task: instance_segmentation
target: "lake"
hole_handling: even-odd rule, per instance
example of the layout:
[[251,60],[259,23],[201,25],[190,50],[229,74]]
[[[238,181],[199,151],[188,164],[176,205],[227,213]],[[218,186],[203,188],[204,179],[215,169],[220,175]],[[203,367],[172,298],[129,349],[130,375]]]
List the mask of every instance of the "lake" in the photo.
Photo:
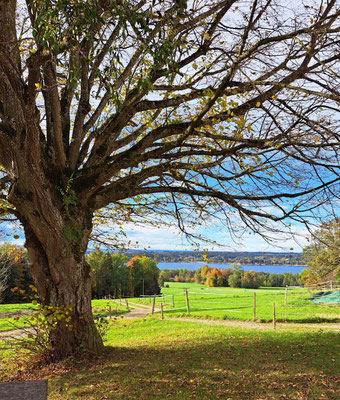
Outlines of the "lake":
[[[228,264],[220,263],[222,264],[214,263],[209,263],[209,264],[201,262],[158,262],[158,269],[178,269],[183,268],[189,270],[195,270],[200,267],[204,265],[209,265],[209,267],[215,267],[221,269],[232,268],[232,264]],[[242,265],[242,268],[246,271],[252,270],[256,272],[266,272],[279,274],[287,272],[296,273],[300,273],[306,267],[299,266],[275,265]]]

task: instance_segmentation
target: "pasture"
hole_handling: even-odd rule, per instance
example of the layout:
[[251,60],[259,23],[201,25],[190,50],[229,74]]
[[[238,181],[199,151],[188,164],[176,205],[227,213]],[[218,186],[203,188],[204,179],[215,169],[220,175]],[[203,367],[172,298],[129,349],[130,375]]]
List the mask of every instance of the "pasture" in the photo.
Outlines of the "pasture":
[[[11,341],[0,341],[0,381],[14,380],[49,379],[49,399],[124,400],[137,399],[144,400],[233,399],[237,400],[260,399],[267,400],[286,399],[317,400],[338,398],[339,344],[339,332],[329,324],[319,324],[281,324],[275,332],[270,325],[263,324],[263,330],[225,326],[223,321],[212,321],[227,319],[251,320],[253,316],[253,290],[222,288],[207,288],[201,285],[182,283],[169,283],[169,287],[163,289],[164,297],[156,297],[156,310],[164,302],[165,319],[161,320],[158,312],[153,316],[134,320],[124,319],[109,319],[109,328],[104,339],[105,353],[97,358],[85,355],[79,363],[71,359],[50,366],[34,367],[27,355],[11,348]],[[276,302],[278,319],[284,318],[288,321],[321,322],[325,319],[334,322],[339,320],[339,307],[311,303],[309,293],[301,289],[289,291],[284,305],[285,290],[278,288],[256,290],[258,320],[271,321],[272,302]],[[127,312],[125,300],[93,300],[92,305],[95,316],[108,316],[109,312],[119,315]],[[19,311],[26,312],[35,307],[30,304],[0,305],[0,312],[3,317]],[[169,318],[187,316],[184,289],[188,289],[190,308],[190,315],[197,321],[175,320]],[[150,304],[150,298],[128,300],[140,304]],[[211,323],[199,322],[198,318],[209,318]],[[19,323],[27,316],[23,316],[15,323]],[[1,318],[5,325],[8,318]]]
[[[288,288],[286,295],[284,288],[239,289],[220,287],[209,287],[193,283],[167,282],[168,287],[162,288],[163,297],[156,297],[156,308],[163,302],[165,315],[169,317],[178,317],[187,316],[186,301],[184,291],[185,287],[188,292],[189,305],[191,317],[205,319],[229,319],[254,320],[254,292],[256,296],[256,310],[255,320],[263,322],[270,322],[273,318],[273,302],[275,305],[276,321],[281,322],[340,322],[340,305],[318,304],[311,301],[312,294],[305,289],[297,288]],[[152,298],[134,299],[139,303],[151,304]]]
[[[27,364],[12,369],[11,379],[30,379],[49,378],[49,400],[100,400],[163,400],[168,398],[174,400],[202,399],[207,400],[224,399],[247,400],[252,399],[273,400],[281,399],[308,400],[337,399],[339,360],[336,356],[340,350],[337,332],[325,330],[250,330],[216,325],[173,320],[160,320],[159,316],[136,320],[119,320],[110,322],[110,328],[105,338],[106,351],[100,358],[89,357],[77,362],[68,361],[34,370],[27,369]],[[0,379],[9,379],[5,372],[10,366],[7,361],[0,370]]]

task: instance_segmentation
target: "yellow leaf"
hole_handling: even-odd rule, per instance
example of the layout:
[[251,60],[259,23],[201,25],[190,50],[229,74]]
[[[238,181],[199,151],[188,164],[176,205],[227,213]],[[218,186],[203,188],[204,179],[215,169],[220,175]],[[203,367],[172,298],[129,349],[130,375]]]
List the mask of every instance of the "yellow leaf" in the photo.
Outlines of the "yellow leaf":
[[261,102],[257,102],[256,105],[256,107],[260,107],[261,106]]

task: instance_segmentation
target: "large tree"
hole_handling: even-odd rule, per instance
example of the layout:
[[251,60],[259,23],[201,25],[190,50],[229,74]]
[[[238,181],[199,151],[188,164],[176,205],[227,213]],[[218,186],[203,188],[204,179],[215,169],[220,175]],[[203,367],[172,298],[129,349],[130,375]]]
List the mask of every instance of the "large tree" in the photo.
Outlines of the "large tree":
[[319,206],[325,206],[337,194],[336,185],[339,181],[339,45],[339,4],[336,0],[296,1],[292,10],[284,0],[191,0],[0,0],[0,125],[1,203],[2,211],[19,219],[25,234],[32,274],[43,304],[74,305],[72,330],[60,323],[52,338],[56,358],[72,353],[79,345],[94,351],[101,351],[102,342],[94,326],[90,307],[91,273],[84,257],[92,229],[94,215],[106,208],[118,225],[129,219],[144,219],[153,212],[161,215],[156,219],[168,223],[173,216],[183,231],[213,214],[224,221],[231,230],[241,223],[255,232],[278,228],[269,223],[307,221]]

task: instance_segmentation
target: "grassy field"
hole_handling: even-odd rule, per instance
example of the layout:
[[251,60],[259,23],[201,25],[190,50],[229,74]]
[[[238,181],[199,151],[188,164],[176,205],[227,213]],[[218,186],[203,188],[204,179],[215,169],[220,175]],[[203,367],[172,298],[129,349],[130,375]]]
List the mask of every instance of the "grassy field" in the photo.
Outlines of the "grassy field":
[[[285,288],[238,289],[228,288],[211,288],[193,283],[168,282],[169,287],[162,288],[163,297],[156,297],[156,307],[163,301],[165,315],[171,317],[180,317],[187,316],[184,288],[188,288],[188,293],[190,309],[190,315],[195,318],[224,320],[228,319],[253,320],[253,309],[254,291],[256,295],[256,321],[269,322],[273,317],[273,303],[275,303],[277,322],[340,322],[340,305],[317,304],[311,301],[311,294],[304,289],[288,289],[286,305],[284,304],[285,294]],[[0,331],[11,329],[16,326],[23,326],[26,317],[22,317],[16,322],[9,313],[26,312],[33,308],[32,304],[0,304],[0,313],[4,318],[0,318]],[[108,316],[110,311],[114,315],[120,315],[127,312],[125,304],[106,300],[92,300],[92,305],[95,316]],[[152,305],[152,298],[141,299],[135,298],[133,302]]]
[[[271,321],[273,317],[273,303],[275,303],[277,321],[286,322],[340,322],[340,305],[315,304],[310,300],[311,296],[305,289],[289,289],[287,293],[287,298],[286,305],[284,305],[285,293],[285,288],[263,288],[255,290],[251,289],[215,288],[208,288],[205,286],[192,283],[188,283],[170,282],[168,288],[163,288],[162,291],[164,298],[156,297],[156,305],[165,301],[165,314],[172,317],[180,317],[186,315],[186,305],[184,292],[184,288],[188,288],[188,294],[190,309],[190,315],[195,318],[212,319],[230,319],[249,320],[253,319],[253,309],[254,291],[256,294],[256,319],[265,322]],[[151,299],[136,300],[146,304],[151,304]]]
[[[9,330],[14,329],[22,328],[28,326],[29,312],[34,310],[37,307],[31,303],[24,303],[22,304],[0,304],[0,332]],[[128,312],[126,308],[125,304],[114,304],[107,300],[92,300],[92,308],[94,313],[94,317],[107,317],[111,314],[113,316],[117,316],[122,315]],[[15,319],[14,314],[18,315]]]
[[[305,400],[338,399],[340,361],[337,355],[340,351],[339,332],[330,329],[308,328],[294,324],[282,324],[275,332],[270,325],[261,329],[248,329],[205,323],[166,319],[161,321],[158,314],[143,319],[131,320],[111,320],[105,340],[106,350],[100,358],[85,358],[77,362],[71,360],[50,366],[32,370],[25,356],[10,348],[10,342],[0,341],[0,382],[12,379],[23,380],[47,378],[49,382],[49,400],[55,400],[112,400],[161,400],[216,399],[255,400],[293,399]],[[253,291],[225,288],[209,288],[193,284],[170,283],[163,291],[165,303],[171,303],[174,295],[175,307],[170,304],[166,310],[166,317],[186,316],[183,289],[188,288],[192,318],[229,319],[235,318],[246,320],[252,318]],[[311,303],[305,290],[288,292],[287,306],[283,306],[284,290],[273,288],[256,291],[258,319],[271,320],[272,302],[277,304],[278,318],[284,310],[291,321],[299,320],[301,312],[303,321],[320,319],[327,315],[330,320],[339,319],[339,306],[330,306]],[[119,314],[127,311],[125,305],[105,300],[93,300],[92,305],[96,316],[107,316],[109,311]],[[0,313],[4,315],[20,310],[28,311],[32,304],[0,305]],[[150,304],[148,299],[143,299],[143,303]],[[163,299],[157,297],[157,305]]]
[[252,399],[295,399],[306,400],[337,399],[339,360],[336,356],[340,351],[337,333],[329,331],[295,331],[252,330],[181,321],[165,320],[161,321],[158,316],[142,320],[125,320],[113,323],[105,339],[106,351],[102,357],[82,360],[78,363],[62,363],[33,372],[17,373],[16,379],[28,379],[49,378],[49,400],[79,399],[94,400],[127,400],[131,399],[150,400],[227,399],[247,400]]

